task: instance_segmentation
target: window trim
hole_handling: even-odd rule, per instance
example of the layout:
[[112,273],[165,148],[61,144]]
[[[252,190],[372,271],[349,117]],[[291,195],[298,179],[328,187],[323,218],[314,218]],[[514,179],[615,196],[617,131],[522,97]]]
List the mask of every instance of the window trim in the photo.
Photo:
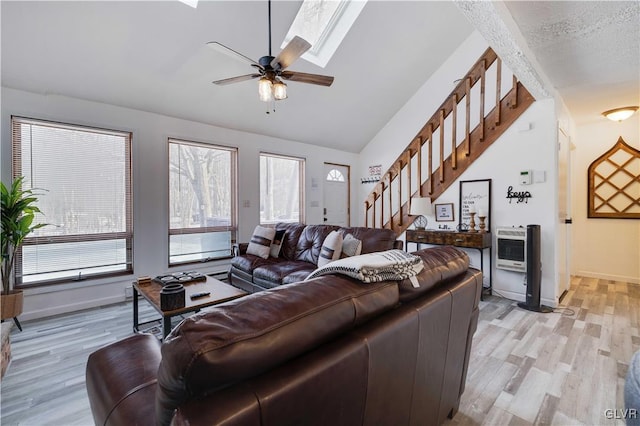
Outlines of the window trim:
[[[232,258],[234,245],[237,243],[238,229],[238,164],[239,150],[237,147],[215,143],[190,140],[184,139],[177,137],[168,137],[167,140],[167,205],[167,228],[168,232],[167,239],[167,254],[166,258],[168,267],[174,267],[184,265],[205,263],[223,260]],[[169,190],[171,177],[170,166],[171,162],[170,155],[170,151],[171,143],[186,145],[210,149],[218,149],[231,152],[232,158],[230,168],[231,192],[230,196],[231,208],[231,226],[210,226],[198,228],[171,228],[171,200]],[[171,262],[171,255],[170,248],[172,235],[197,234],[203,234],[223,231],[231,231],[231,243],[229,255],[220,257],[176,262]]]
[[[133,248],[134,231],[133,226],[133,181],[132,152],[133,132],[79,124],[15,115],[11,115],[11,144],[12,152],[11,156],[12,180],[23,175],[21,146],[22,142],[21,138],[16,139],[16,125],[26,124],[91,133],[96,133],[113,136],[120,136],[125,138],[125,190],[125,231],[93,234],[77,234],[62,236],[29,236],[25,238],[16,255],[13,273],[14,277],[14,288],[19,289],[27,289],[58,284],[83,281],[115,276],[130,275],[134,273]],[[123,238],[126,242],[126,257],[125,261],[126,269],[117,271],[90,273],[76,277],[68,277],[38,280],[30,283],[23,283],[23,247],[35,245],[44,245],[48,244],[115,240]]]
[[[306,191],[305,192],[306,185],[305,181],[306,171],[306,158],[290,155],[278,154],[265,151],[259,151],[259,165],[262,156],[266,156],[276,158],[299,161],[300,167],[298,172],[299,186],[299,223],[306,224],[306,201],[305,197]],[[261,170],[259,169],[258,177],[259,181],[259,199],[258,206],[260,206],[260,199],[262,196],[262,189],[260,185],[262,179]],[[259,223],[266,226],[275,225],[279,221],[273,221],[263,222],[259,217]]]

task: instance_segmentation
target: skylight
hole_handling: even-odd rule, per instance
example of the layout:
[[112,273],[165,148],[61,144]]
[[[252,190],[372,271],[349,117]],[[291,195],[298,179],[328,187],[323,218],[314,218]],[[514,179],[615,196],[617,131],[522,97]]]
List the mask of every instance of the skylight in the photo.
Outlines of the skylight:
[[193,8],[197,8],[198,0],[178,0],[182,3],[192,7]]
[[304,54],[302,58],[324,68],[327,64],[341,43],[367,2],[367,0],[358,0],[354,1],[344,0],[304,0],[281,46],[283,49],[291,39],[297,35],[305,39],[312,45],[311,49]]

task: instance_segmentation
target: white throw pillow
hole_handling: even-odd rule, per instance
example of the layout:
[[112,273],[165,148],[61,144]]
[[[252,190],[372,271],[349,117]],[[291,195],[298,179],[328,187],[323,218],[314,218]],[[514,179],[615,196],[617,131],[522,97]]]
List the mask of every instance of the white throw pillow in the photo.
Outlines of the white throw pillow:
[[321,267],[331,262],[340,258],[341,251],[342,247],[343,239],[342,235],[337,231],[332,231],[325,239],[322,246],[318,260],[318,267]]
[[276,232],[274,228],[267,228],[260,226],[256,226],[248,246],[247,250],[247,254],[251,254],[266,259],[269,257],[271,245],[274,238]]
[[342,250],[342,257],[346,257],[357,256],[361,254],[362,246],[362,241],[357,239],[351,234],[347,234],[343,239]]

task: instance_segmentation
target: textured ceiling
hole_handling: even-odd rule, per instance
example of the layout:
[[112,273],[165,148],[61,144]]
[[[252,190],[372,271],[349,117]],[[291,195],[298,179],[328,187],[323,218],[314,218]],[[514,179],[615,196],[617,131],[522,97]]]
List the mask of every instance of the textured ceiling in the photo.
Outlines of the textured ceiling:
[[613,1],[513,1],[505,4],[538,62],[553,85],[558,90],[577,123],[601,119],[600,113],[608,109],[640,103],[640,1],[617,2]]

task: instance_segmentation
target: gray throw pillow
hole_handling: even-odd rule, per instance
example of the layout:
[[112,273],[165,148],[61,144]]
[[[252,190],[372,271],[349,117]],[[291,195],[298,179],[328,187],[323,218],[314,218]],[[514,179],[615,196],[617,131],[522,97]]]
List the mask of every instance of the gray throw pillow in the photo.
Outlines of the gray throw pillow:
[[274,238],[276,232],[274,228],[268,228],[260,226],[256,226],[248,246],[247,250],[247,254],[251,254],[266,259],[269,257],[271,245]]
[[361,254],[362,248],[362,241],[357,239],[351,234],[347,234],[343,239],[342,250],[342,257],[346,257],[357,256]]

